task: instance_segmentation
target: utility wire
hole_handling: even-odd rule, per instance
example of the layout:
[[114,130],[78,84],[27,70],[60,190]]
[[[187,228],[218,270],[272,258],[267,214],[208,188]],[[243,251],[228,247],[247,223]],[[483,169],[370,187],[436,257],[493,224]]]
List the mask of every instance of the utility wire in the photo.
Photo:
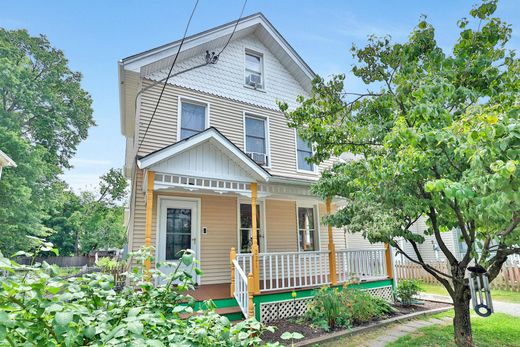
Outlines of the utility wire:
[[183,37],[179,45],[179,47],[168,73],[167,77],[164,82],[163,86],[152,115],[148,123],[144,134],[142,138],[138,147],[138,152],[146,137],[147,133],[155,115],[163,95],[165,89],[174,67],[178,57],[181,49],[184,43],[187,33],[189,27],[194,14],[198,4],[200,0],[196,0],[196,2],[194,6],[184,31]]
[[248,0],[245,0],[242,7],[239,17],[236,22],[233,30],[225,45],[220,52],[216,55],[217,59],[219,58],[221,53],[226,49],[231,40],[234,35],[238,25],[242,17]]
[[172,76],[171,74],[176,61],[185,39],[188,28],[196,8],[199,0],[197,0],[189,20],[186,27],[183,38],[179,46],[179,48],[168,74],[167,77],[159,81],[139,92],[135,99],[135,107],[137,110],[137,99],[138,95],[147,90],[153,87],[157,84],[164,81],[163,87],[152,115],[146,129],[137,151],[139,150],[146,137],[147,133],[152,122],[168,81],[171,77],[211,64],[216,64],[220,56],[224,51],[227,47],[232,39],[236,31],[238,25],[242,17],[248,0],[244,0],[241,10],[240,14],[234,26],[233,30],[226,43],[219,53],[215,55],[214,52],[210,57],[208,52],[206,52],[206,62],[183,71],[178,72]]

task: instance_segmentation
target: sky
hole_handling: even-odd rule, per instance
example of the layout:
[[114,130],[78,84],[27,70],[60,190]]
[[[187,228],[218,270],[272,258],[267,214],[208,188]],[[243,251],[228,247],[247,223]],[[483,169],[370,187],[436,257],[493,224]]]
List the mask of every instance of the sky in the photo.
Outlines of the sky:
[[[45,34],[54,47],[61,49],[69,60],[70,68],[83,74],[82,87],[89,92],[93,99],[94,116],[97,126],[90,129],[88,139],[81,143],[75,156],[71,162],[74,168],[64,174],[64,178],[74,190],[91,189],[97,185],[98,177],[113,167],[122,167],[124,163],[125,142],[120,130],[117,73],[117,61],[134,54],[181,38],[195,0],[144,1],[86,0],[77,1],[54,0],[41,1],[11,0],[2,2],[0,13],[0,26],[9,29],[25,28],[33,35]],[[456,23],[458,19],[469,16],[469,11],[476,0],[449,0],[423,1],[411,0],[377,1],[373,0],[313,1],[248,0],[244,15],[262,12],[317,74],[324,76],[339,73],[347,73],[347,88],[352,91],[363,91],[363,84],[348,75],[354,61],[350,52],[351,45],[364,46],[368,34],[391,35],[394,41],[403,42],[421,17],[424,13],[436,29],[437,40],[442,48],[448,50],[456,40],[458,30]],[[200,0],[187,35],[202,31],[237,19],[244,0]],[[496,15],[513,25],[513,35],[509,48],[520,49],[520,0],[501,0]]]

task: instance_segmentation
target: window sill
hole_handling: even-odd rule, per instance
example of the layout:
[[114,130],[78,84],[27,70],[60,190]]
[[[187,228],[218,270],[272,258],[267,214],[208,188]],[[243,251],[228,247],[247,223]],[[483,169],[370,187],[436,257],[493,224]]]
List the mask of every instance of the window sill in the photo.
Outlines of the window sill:
[[314,174],[314,175],[318,174],[318,171],[312,170],[313,171],[309,170],[305,170],[297,169],[296,172],[306,174]]
[[249,85],[245,84],[244,83],[244,87],[248,89],[254,90],[259,92],[266,93],[265,89],[263,88],[255,88]]

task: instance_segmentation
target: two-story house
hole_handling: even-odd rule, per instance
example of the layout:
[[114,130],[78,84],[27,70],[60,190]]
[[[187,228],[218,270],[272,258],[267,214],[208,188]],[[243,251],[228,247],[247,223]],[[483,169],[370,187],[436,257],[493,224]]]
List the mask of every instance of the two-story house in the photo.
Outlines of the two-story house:
[[[258,13],[188,37],[179,51],[180,40],[122,59],[119,64],[121,128],[126,140],[126,156],[125,173],[131,181],[131,192],[128,237],[129,250],[134,251],[144,245],[154,246],[156,261],[178,262],[180,250],[193,249],[204,275],[196,277],[198,287],[193,296],[200,299],[212,298],[221,306],[236,306],[246,316],[254,315],[264,321],[288,316],[280,307],[295,289],[301,290],[297,298],[303,303],[313,294],[310,289],[327,284],[338,285],[356,276],[361,279],[363,288],[379,291],[389,298],[391,286],[390,252],[359,242],[359,236],[349,236],[342,230],[321,224],[321,217],[330,212],[334,201],[323,201],[311,194],[309,188],[332,161],[316,166],[305,161],[312,153],[312,146],[299,138],[295,129],[290,128],[277,103],[284,100],[294,109],[298,95],[309,96],[315,73],[264,16]],[[174,60],[174,68],[158,104],[165,80]],[[353,250],[348,247],[351,241],[366,248]]]

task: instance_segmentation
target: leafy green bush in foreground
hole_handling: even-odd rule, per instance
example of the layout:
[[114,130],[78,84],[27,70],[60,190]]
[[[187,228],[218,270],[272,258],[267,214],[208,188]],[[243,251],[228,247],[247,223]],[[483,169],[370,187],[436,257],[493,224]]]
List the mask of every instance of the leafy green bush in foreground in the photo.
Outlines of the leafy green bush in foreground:
[[[114,291],[113,276],[97,273],[67,278],[60,275],[59,269],[44,262],[27,266],[18,264],[0,254],[0,345],[74,346],[254,346],[262,344],[260,337],[265,330],[271,330],[255,320],[247,320],[233,326],[228,319],[210,310],[193,313],[195,300],[184,292],[193,288],[190,267],[200,274],[190,250],[182,255],[181,262],[189,269],[182,272],[178,266],[169,276],[158,270],[144,271],[144,262],[150,258],[150,249],[143,249],[133,255],[135,263],[142,264],[125,274],[129,284],[119,292]],[[47,251],[53,246],[44,242],[41,247]],[[204,306],[214,308],[213,303],[209,302]],[[155,287],[153,283],[165,283]]]
[[308,307],[305,317],[313,325],[327,331],[337,328],[345,327],[349,327],[354,324],[359,324],[380,318],[385,315],[392,313],[394,310],[388,302],[380,298],[371,295],[361,290],[346,288],[341,289],[337,288],[330,288],[325,286],[318,291]]

